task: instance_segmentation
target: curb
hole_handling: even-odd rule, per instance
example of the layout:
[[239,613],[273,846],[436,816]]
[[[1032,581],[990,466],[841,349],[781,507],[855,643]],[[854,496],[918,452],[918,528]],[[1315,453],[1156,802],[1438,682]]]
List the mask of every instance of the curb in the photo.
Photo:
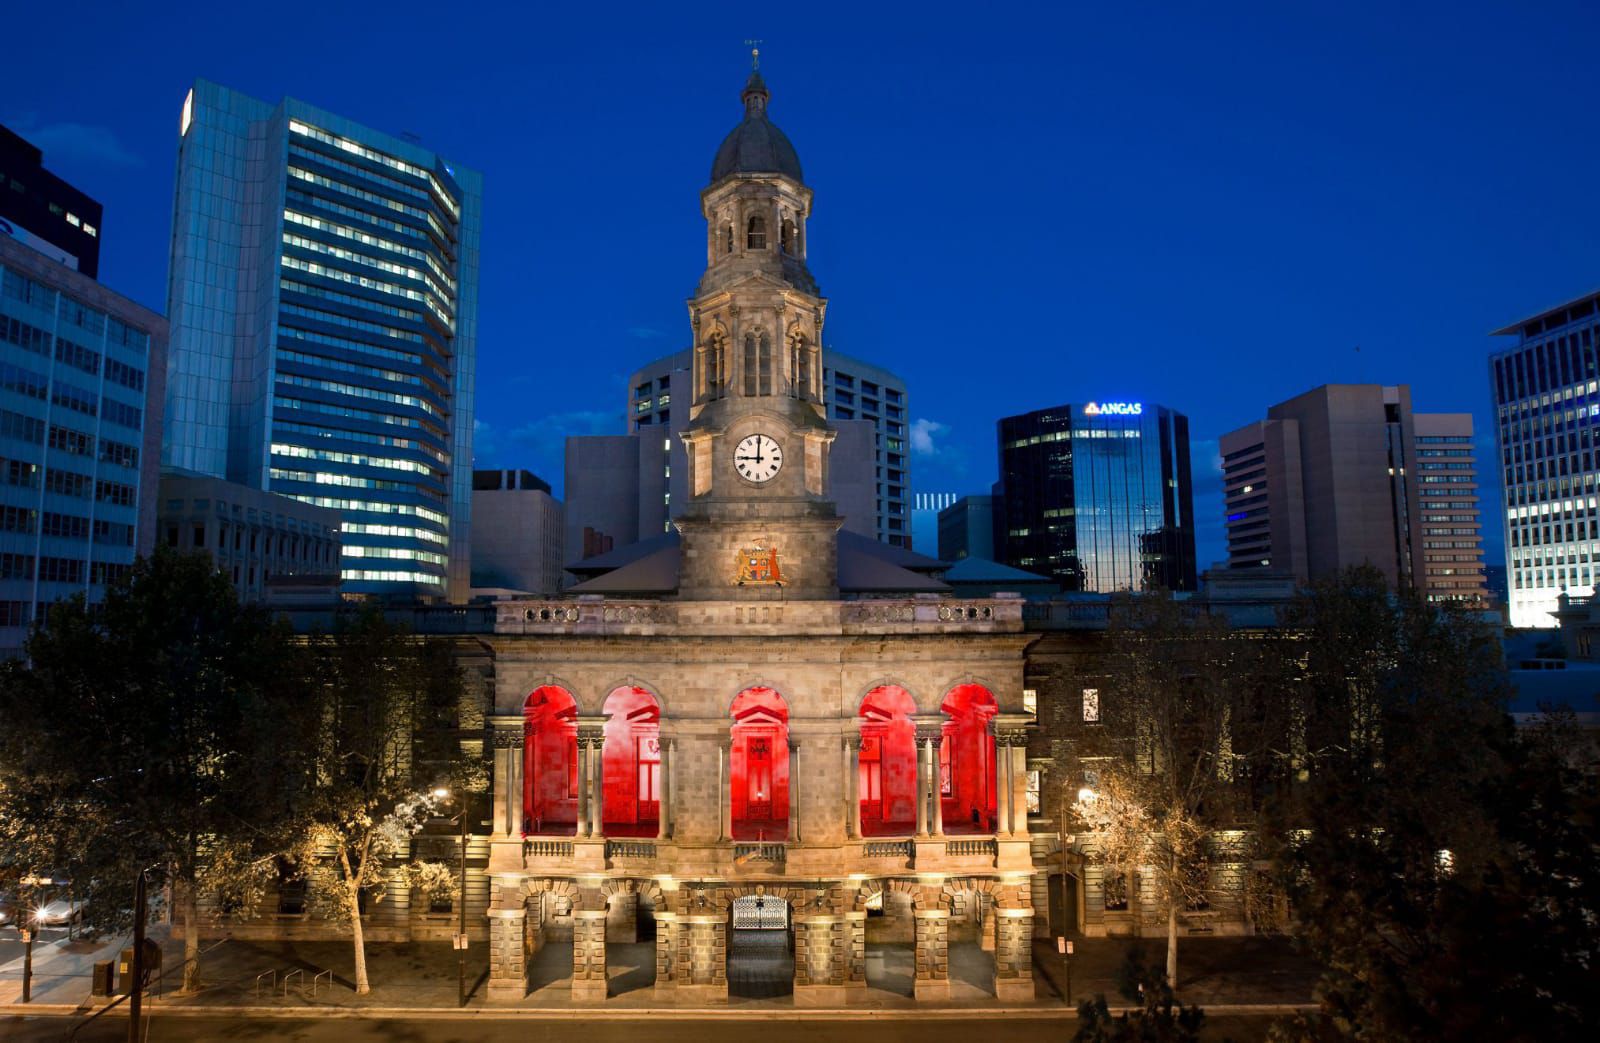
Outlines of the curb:
[[[480,1008],[426,1007],[294,1008],[246,1006],[147,1006],[145,1017],[273,1018],[283,1020],[338,1019],[499,1020],[634,1020],[657,1019],[686,1020],[803,1020],[832,1021],[926,1019],[956,1020],[997,1019],[1075,1019],[1077,1010],[1059,1006],[1009,1006],[731,1010],[725,1007],[569,1008]],[[1208,1015],[1263,1016],[1295,1013],[1316,1009],[1314,1004],[1217,1004],[1202,1007]],[[0,1004],[0,1016],[86,1016],[102,1010],[98,1007],[73,1007],[63,1004]],[[109,1016],[126,1017],[125,1004],[104,1012]],[[1110,1007],[1114,1015],[1134,1008]]]

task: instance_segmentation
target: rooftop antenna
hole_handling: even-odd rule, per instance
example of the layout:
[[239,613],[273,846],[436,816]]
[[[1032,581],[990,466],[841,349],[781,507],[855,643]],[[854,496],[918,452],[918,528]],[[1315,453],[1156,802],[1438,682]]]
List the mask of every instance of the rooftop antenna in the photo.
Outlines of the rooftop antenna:
[[752,48],[751,52],[752,60],[752,71],[759,71],[759,47],[764,41],[760,39],[745,39],[744,44]]

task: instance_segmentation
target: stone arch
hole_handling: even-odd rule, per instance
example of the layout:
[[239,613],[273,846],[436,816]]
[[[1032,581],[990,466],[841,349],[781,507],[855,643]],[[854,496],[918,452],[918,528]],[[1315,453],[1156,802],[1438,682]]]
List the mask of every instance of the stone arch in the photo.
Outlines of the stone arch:
[[579,694],[579,689],[564,678],[551,674],[545,674],[533,678],[519,687],[522,693],[515,708],[508,712],[521,713],[529,697],[541,688],[548,687],[560,688],[569,694],[582,712],[587,712],[584,708],[584,700]]
[[576,902],[578,897],[578,888],[574,880],[562,878],[528,878],[523,882],[524,897],[531,897],[536,894],[548,894],[553,897],[568,898]]
[[936,712],[927,708],[917,694],[916,690],[901,678],[890,675],[886,675],[877,678],[858,688],[854,698],[852,713],[859,713],[863,702],[875,689],[887,687],[895,687],[907,692],[919,713]]
[[601,698],[601,708],[599,712],[603,712],[604,703],[618,688],[637,688],[649,694],[655,701],[663,717],[667,717],[669,709],[666,701],[657,687],[631,674],[604,685],[599,689],[605,693]]
[[885,894],[909,895],[913,911],[936,908],[938,889],[922,883],[914,879],[898,878],[888,878],[877,881],[865,881],[856,893],[854,908],[857,912],[864,910],[866,901],[879,892]]

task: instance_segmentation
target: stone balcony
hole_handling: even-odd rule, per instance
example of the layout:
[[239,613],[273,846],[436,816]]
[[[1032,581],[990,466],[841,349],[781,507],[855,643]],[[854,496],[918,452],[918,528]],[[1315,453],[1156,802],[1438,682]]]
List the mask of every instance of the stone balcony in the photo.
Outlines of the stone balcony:
[[605,873],[621,876],[649,876],[810,879],[845,875],[890,876],[912,872],[923,874],[958,874],[1031,869],[1030,837],[1021,834],[1011,837],[993,835],[867,838],[819,844],[764,841],[681,842],[674,840],[529,836],[518,842],[510,837],[492,839],[491,873],[525,873],[535,876],[562,876],[577,873]]
[[798,634],[915,634],[1020,632],[1023,627],[1023,601],[1017,596],[1004,594],[989,598],[953,598],[937,595],[843,601],[738,602],[687,602],[583,596],[573,599],[509,600],[495,603],[494,633],[508,635],[668,635],[686,632],[707,636],[771,633]]

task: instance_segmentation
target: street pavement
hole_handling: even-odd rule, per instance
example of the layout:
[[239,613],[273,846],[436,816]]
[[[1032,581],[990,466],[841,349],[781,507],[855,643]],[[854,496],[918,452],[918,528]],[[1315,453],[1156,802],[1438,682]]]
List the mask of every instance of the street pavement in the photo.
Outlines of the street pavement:
[[[1074,1023],[1059,1018],[949,1019],[867,1016],[846,1020],[815,1021],[781,1020],[776,1018],[696,1020],[494,1020],[480,1015],[448,1019],[239,1019],[158,1015],[149,1021],[148,1042],[236,1040],[279,1040],[297,1043],[551,1043],[582,1039],[583,1043],[704,1043],[715,1040],[748,1040],[756,1036],[764,1043],[815,1043],[818,1039],[878,1043],[969,1043],[973,1040],[1062,1040],[1070,1038]],[[63,1017],[29,1020],[0,1018],[0,1038],[16,1043],[58,1043],[76,1023]],[[1202,1038],[1249,1043],[1265,1040],[1270,1018],[1232,1016],[1207,1019]],[[105,1018],[79,1029],[75,1038],[86,1043],[121,1043],[127,1036],[126,1018]]]

